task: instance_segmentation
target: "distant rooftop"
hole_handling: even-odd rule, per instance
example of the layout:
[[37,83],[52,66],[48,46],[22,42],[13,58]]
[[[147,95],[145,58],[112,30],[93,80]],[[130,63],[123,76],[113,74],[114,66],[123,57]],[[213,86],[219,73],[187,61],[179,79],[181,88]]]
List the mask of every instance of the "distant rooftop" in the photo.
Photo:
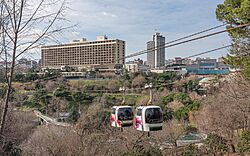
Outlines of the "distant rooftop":
[[56,48],[54,47],[70,46],[83,45],[93,43],[99,43],[114,42],[125,42],[125,41],[118,39],[109,39],[108,41],[108,37],[105,35],[101,36],[97,36],[96,40],[91,41],[86,39],[86,38],[72,40],[70,43],[66,43],[54,45],[48,45],[40,47],[43,49],[46,48],[52,48],[50,47]]
[[[96,41],[103,41],[108,40],[108,37],[105,35],[101,35],[103,36],[98,36],[96,37]],[[78,43],[81,42],[79,43],[86,42],[87,42],[87,39],[85,38],[80,39],[72,40],[71,44],[72,43]]]

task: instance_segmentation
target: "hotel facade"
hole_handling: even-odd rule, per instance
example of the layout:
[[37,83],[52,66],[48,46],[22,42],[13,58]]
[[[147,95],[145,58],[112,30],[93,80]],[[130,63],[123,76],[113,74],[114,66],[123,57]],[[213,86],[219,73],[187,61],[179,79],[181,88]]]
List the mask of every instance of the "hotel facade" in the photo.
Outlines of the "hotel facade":
[[87,41],[86,39],[76,40],[72,41],[72,43],[66,44],[46,46],[41,47],[42,64],[42,68],[59,69],[63,66],[75,67],[80,68],[85,68],[99,66],[105,65],[104,66],[110,65],[111,66],[118,64],[124,65],[125,61],[124,57],[125,55],[125,41],[117,39],[113,39],[109,40],[106,36],[98,36],[96,41]]

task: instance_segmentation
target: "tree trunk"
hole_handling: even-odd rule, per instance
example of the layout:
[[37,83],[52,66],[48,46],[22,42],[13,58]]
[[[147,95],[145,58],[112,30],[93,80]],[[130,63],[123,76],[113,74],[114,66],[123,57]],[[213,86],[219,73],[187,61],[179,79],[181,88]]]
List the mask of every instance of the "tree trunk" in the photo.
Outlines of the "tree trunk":
[[174,155],[177,156],[178,156],[178,149],[177,142],[175,140],[174,147]]
[[236,150],[234,145],[230,140],[230,145],[232,152],[232,153],[236,153]]
[[59,118],[59,109],[60,99],[57,103],[56,108],[57,106],[56,110],[57,108],[56,113],[57,111],[57,118]]
[[3,109],[1,117],[0,130],[0,137],[4,136],[3,135],[5,123],[6,118],[8,109],[9,101],[10,96],[12,88],[12,81],[15,65],[16,57],[16,53],[18,32],[16,30],[14,39],[13,41],[14,43],[12,59],[11,63],[12,62],[9,74],[8,76],[8,71],[6,67],[6,72],[8,87],[6,95],[6,99],[5,100]]
[[2,136],[4,131],[4,127],[7,114],[8,108],[8,104],[11,92],[11,86],[9,85],[7,90],[5,102],[4,101],[3,111],[1,116],[0,129],[0,136]]

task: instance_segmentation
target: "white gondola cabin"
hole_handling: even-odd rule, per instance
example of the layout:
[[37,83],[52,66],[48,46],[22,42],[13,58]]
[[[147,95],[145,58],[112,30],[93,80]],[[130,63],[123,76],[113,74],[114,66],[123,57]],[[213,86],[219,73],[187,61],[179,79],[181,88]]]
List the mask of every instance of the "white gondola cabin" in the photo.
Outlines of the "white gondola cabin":
[[147,132],[152,131],[162,130],[163,115],[161,107],[157,106],[141,106],[139,107],[136,108],[135,120],[134,118],[135,126],[136,130],[143,131]]
[[114,106],[113,105],[110,119],[110,123],[112,127],[125,127],[132,126],[133,124],[133,116],[134,118],[132,107],[130,106]]

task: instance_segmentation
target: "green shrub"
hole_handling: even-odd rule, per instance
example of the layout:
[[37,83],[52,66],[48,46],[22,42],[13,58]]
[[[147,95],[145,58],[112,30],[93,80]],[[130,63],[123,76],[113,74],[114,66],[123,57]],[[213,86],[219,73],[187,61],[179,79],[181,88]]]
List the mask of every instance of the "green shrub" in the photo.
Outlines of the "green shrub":
[[237,145],[237,149],[241,154],[246,153],[250,154],[250,130],[246,131],[243,131],[241,135],[239,136],[239,140]]
[[77,122],[77,120],[78,120],[80,116],[79,112],[75,109],[73,110],[72,110],[69,116],[69,121],[72,122]]
[[170,94],[162,98],[162,102],[165,104],[167,104],[173,101],[174,101],[175,93],[170,93]]
[[142,146],[143,145],[139,145],[133,148],[133,149],[126,152],[121,156],[162,156],[162,152],[157,148],[152,147],[147,149]]
[[187,93],[185,93],[179,92],[181,93],[176,93],[174,96],[174,100],[175,100],[184,104],[187,104],[191,102],[191,100]]
[[7,87],[5,86],[1,86],[0,89],[0,98],[4,98],[4,96],[5,96],[7,91]]
[[172,109],[168,107],[162,107],[163,111],[163,121],[168,121],[173,119],[173,117],[174,113]]
[[111,95],[106,95],[105,98],[105,106],[109,108],[115,105],[116,105],[120,102],[122,101],[120,100],[116,97]]
[[205,145],[205,147],[208,153],[215,155],[223,155],[228,151],[227,140],[220,136],[216,134],[208,134],[208,136],[204,143]]
[[37,107],[38,105],[35,101],[31,101],[27,100],[23,102],[22,106],[28,107],[31,108]]
[[1,152],[0,150],[0,155],[7,156],[21,156],[22,150],[18,147],[16,147],[13,143],[9,141],[10,142],[6,142],[3,146]]
[[182,120],[180,119],[184,120],[188,120],[188,114],[190,110],[186,107],[181,107],[176,111],[174,113],[174,117],[179,120]]
[[181,152],[181,156],[201,156],[202,155],[198,147],[194,145],[190,144],[192,145],[189,145],[183,148]]
[[196,101],[192,101],[186,106],[190,111],[194,110],[198,110],[200,107],[200,102]]

